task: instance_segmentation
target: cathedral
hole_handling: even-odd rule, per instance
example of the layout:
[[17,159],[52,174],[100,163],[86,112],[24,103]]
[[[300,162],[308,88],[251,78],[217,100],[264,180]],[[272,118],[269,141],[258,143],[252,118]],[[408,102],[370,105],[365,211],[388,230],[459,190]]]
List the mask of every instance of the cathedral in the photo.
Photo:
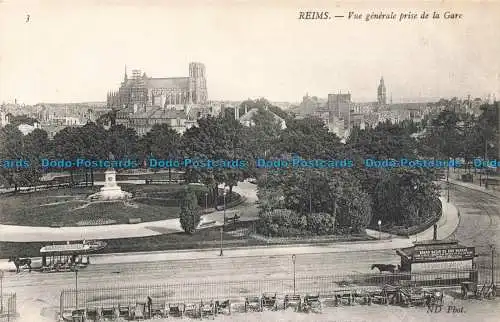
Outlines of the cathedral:
[[126,67],[123,81],[118,91],[107,93],[107,107],[116,111],[116,124],[132,128],[141,136],[146,134],[156,124],[167,124],[180,133],[184,133],[188,129],[196,124],[198,118],[214,113],[208,105],[205,66],[201,63],[191,62],[189,66],[189,77],[163,78],[152,78],[138,70],[133,70],[131,79],[127,74]]
[[157,78],[148,77],[144,72],[142,75],[140,70],[133,70],[131,79],[128,77],[126,67],[123,81],[118,91],[108,93],[107,98],[107,107],[130,113],[145,112],[154,107],[159,107],[164,108],[169,106],[174,109],[176,105],[204,105],[207,101],[207,88],[206,81],[205,66],[201,63],[193,62],[189,64],[189,77]]

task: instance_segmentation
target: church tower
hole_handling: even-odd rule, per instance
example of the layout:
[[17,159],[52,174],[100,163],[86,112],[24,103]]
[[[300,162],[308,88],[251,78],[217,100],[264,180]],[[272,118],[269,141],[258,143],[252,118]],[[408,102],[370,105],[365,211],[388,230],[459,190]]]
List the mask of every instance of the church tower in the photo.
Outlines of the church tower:
[[381,77],[380,84],[379,84],[377,92],[378,102],[379,105],[385,105],[387,104],[386,89],[383,77]]
[[205,65],[200,63],[193,62],[189,64],[189,98],[190,103],[199,104],[205,104],[208,98],[206,80]]

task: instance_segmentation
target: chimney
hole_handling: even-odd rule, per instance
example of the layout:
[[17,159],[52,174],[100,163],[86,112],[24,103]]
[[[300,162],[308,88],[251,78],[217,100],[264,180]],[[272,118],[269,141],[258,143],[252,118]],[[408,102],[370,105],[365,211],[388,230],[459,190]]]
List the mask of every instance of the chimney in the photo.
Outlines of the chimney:
[[235,120],[239,120],[239,106],[235,106],[234,110],[235,116]]

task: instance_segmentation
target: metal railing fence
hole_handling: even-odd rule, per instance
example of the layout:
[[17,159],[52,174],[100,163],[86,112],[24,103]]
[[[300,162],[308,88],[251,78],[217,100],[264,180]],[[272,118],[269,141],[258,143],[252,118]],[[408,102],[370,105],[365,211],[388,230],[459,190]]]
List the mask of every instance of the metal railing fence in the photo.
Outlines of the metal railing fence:
[[16,297],[16,293],[3,293],[0,297],[0,322],[14,321],[14,320],[17,316]]
[[[243,299],[249,296],[256,296],[266,292],[275,293],[281,295],[294,293],[307,294],[318,294],[322,296],[330,295],[336,291],[347,288],[366,289],[381,287],[386,284],[393,285],[404,283],[423,287],[450,286],[459,286],[462,281],[481,281],[480,274],[475,270],[457,270],[453,271],[441,271],[437,272],[381,274],[343,274],[324,276],[318,276],[282,279],[226,281],[220,282],[213,282],[143,285],[125,285],[117,287],[82,289],[78,289],[78,294],[72,289],[62,290],[60,297],[60,308],[61,312],[69,309],[124,305],[133,305],[138,301],[145,301],[149,295],[154,301],[173,303],[206,300]],[[484,280],[490,280],[489,274]]]

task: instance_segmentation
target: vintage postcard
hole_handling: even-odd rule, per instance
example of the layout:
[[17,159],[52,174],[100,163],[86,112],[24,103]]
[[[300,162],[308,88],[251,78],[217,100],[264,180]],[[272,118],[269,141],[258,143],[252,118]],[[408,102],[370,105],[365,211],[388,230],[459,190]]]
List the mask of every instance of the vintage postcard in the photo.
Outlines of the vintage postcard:
[[109,321],[193,319],[228,321],[493,321],[499,320],[500,240],[500,78],[500,1],[371,1],[237,0],[11,1],[0,1],[0,321]]

